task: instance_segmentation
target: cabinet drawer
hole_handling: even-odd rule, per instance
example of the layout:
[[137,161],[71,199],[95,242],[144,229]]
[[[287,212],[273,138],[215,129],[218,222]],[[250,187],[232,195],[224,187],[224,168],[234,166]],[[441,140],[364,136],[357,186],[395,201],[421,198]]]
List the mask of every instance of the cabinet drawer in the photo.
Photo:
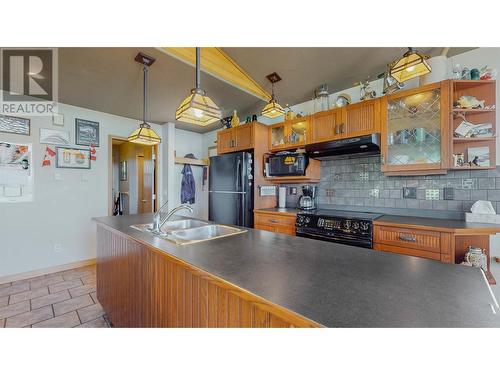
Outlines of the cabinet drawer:
[[382,244],[412,249],[421,250],[429,252],[437,253],[439,258],[439,254],[441,250],[441,233],[439,232],[400,228],[387,226],[379,226],[375,225],[374,242],[378,244]]
[[284,234],[295,236],[295,228],[296,227],[292,226],[268,225],[256,224],[255,229],[263,230],[268,231],[275,233],[279,233]]
[[442,260],[441,254],[429,251],[422,250],[405,247],[401,247],[388,245],[378,243],[374,243],[374,250],[376,250],[394,253],[414,256],[429,259],[438,260]]
[[291,216],[277,215],[267,214],[255,213],[255,222],[256,224],[265,225],[270,225],[295,226],[295,217]]

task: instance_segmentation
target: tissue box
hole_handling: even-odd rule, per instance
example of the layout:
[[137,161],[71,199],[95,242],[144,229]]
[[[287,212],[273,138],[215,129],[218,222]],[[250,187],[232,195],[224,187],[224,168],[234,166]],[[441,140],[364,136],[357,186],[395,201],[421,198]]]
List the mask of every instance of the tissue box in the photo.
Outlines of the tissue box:
[[466,222],[490,223],[495,224],[500,224],[500,215],[496,214],[485,214],[471,213],[467,213],[466,212],[465,217]]

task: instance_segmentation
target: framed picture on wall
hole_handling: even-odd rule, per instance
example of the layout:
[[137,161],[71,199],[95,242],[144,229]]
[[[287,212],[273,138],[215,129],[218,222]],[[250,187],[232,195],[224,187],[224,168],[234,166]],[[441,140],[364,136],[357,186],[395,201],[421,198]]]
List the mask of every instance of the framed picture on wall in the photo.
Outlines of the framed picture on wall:
[[93,121],[75,118],[75,144],[82,146],[90,146],[92,143],[95,147],[99,147],[99,123]]
[[127,161],[123,161],[119,163],[119,177],[120,181],[127,181]]
[[88,169],[92,168],[91,167],[90,150],[88,149],[73,148],[67,147],[56,147],[56,168]]
[[0,132],[16,134],[30,136],[30,120],[22,118],[11,116],[0,115]]
[[61,130],[52,129],[40,128],[40,144],[49,144],[65,146],[70,146],[70,136],[69,132]]

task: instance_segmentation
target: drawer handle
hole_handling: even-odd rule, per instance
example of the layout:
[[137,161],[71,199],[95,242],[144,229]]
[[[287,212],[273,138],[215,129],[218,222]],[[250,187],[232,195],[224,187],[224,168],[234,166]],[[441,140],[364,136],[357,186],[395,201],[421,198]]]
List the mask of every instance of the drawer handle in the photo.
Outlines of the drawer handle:
[[269,222],[272,223],[279,223],[279,220],[275,219],[269,219]]
[[408,235],[401,235],[400,234],[399,239],[406,242],[417,242],[417,241],[416,237]]

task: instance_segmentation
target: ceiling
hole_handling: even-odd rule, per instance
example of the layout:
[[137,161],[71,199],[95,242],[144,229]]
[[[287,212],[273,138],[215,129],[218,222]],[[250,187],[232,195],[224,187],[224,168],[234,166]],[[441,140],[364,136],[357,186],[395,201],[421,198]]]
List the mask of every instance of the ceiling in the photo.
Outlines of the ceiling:
[[[142,118],[142,66],[134,61],[135,54],[141,51],[157,59],[150,69],[149,82],[149,121],[161,124],[175,119],[175,110],[194,85],[194,68],[154,48],[59,48],[59,102],[136,119]],[[277,99],[280,103],[293,105],[311,99],[314,91],[320,84],[327,83],[331,92],[339,91],[353,86],[354,82],[369,78],[374,79],[386,69],[388,63],[402,55],[407,48],[223,48],[257,83],[270,92],[271,86],[264,76],[275,71],[283,78],[276,86]],[[247,114],[259,113],[265,102],[202,72],[202,86],[221,109],[224,116],[230,115],[234,109],[238,110],[242,121]],[[199,132],[205,132],[221,127],[218,122],[204,128],[194,125],[178,123],[178,127]],[[441,53],[442,47],[421,47],[419,51],[435,56]],[[451,48],[447,56],[459,54],[473,48]]]

